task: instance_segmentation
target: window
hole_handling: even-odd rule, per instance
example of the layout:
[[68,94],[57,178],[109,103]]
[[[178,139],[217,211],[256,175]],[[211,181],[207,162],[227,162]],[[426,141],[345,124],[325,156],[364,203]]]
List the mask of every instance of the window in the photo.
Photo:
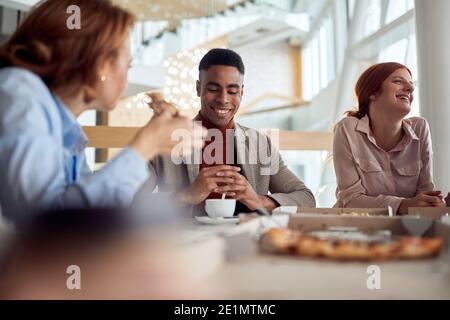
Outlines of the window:
[[287,150],[281,150],[280,153],[285,163],[292,172],[298,176],[313,193],[315,195],[317,207],[332,207],[336,202],[336,198],[335,194],[336,190],[336,180],[332,158],[329,156],[327,151]]
[[353,15],[355,3],[356,0],[347,0],[347,10],[348,18],[350,21],[353,17]]
[[366,10],[366,22],[364,27],[364,31],[363,36],[367,36],[373,33],[379,29],[380,28],[381,10],[381,0],[370,0],[369,4]]
[[379,62],[383,62],[392,61],[401,63],[407,66],[411,70],[413,78],[415,85],[414,98],[409,116],[420,116],[419,101],[419,85],[418,76],[416,40],[414,33],[407,38],[402,39],[399,41],[387,47],[380,52],[378,60]]
[[[327,151],[310,151],[284,150],[280,152],[284,161],[290,170],[294,172],[314,194],[316,198],[316,205],[319,207],[332,207],[336,201],[335,195],[336,187],[333,164],[327,156]],[[325,170],[325,174],[323,176],[319,173]]]
[[334,56],[335,52],[334,47],[334,28],[331,13],[329,12],[325,17],[317,31],[313,34],[311,39],[302,50],[302,68],[303,98],[306,100],[310,100],[329,84],[335,78],[335,69]]
[[309,101],[313,96],[313,91],[312,86],[311,77],[313,73],[312,66],[312,53],[311,46],[307,46],[303,51],[302,56],[303,61],[302,62],[302,74],[303,82],[302,80],[303,88],[303,96],[304,100]]
[[387,24],[391,22],[407,12],[408,11],[414,8],[414,0],[389,0],[388,10],[387,12],[386,19],[385,23]]

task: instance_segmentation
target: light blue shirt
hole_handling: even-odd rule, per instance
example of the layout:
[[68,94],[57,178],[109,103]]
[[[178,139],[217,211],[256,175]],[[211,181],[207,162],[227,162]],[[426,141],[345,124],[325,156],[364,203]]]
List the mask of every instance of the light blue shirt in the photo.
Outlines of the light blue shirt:
[[130,205],[136,193],[149,176],[146,162],[133,148],[126,148],[99,171],[92,173],[87,164],[84,152],[88,140],[72,113],[65,107],[60,99],[52,94],[44,83],[37,75],[21,68],[9,67],[0,70],[0,203],[4,217],[13,221],[24,215],[28,215],[47,210],[90,207],[111,207],[115,208]]

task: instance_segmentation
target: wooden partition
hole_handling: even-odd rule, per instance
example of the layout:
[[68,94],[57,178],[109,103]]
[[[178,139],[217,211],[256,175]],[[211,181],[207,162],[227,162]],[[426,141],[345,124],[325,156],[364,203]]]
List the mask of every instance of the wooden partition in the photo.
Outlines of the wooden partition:
[[[89,147],[100,148],[122,148],[131,140],[139,128],[135,127],[120,127],[98,126],[84,126],[83,129],[89,140]],[[332,133],[288,131],[280,131],[279,140],[279,146],[280,150],[319,150],[332,151]]]

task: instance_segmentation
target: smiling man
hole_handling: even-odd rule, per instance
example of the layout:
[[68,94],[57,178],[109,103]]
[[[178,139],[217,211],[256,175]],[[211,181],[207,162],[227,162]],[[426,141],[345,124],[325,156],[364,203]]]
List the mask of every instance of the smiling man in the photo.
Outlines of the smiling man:
[[283,162],[279,153],[268,137],[255,130],[240,125],[234,121],[234,117],[239,108],[244,90],[243,84],[245,69],[241,57],[234,51],[227,49],[212,49],[202,59],[199,65],[199,79],[196,84],[197,95],[201,98],[201,109],[195,119],[208,129],[206,142],[197,160],[187,159],[181,164],[177,164],[169,157],[159,157],[151,163],[150,168],[153,172],[152,177],[146,187],[154,188],[157,184],[159,192],[170,192],[171,200],[180,204],[199,208],[193,214],[203,212],[204,200],[212,198],[220,198],[224,193],[227,198],[233,198],[237,200],[236,212],[247,212],[263,208],[269,211],[280,205],[315,207],[315,200],[313,194],[295,174],[291,172]]

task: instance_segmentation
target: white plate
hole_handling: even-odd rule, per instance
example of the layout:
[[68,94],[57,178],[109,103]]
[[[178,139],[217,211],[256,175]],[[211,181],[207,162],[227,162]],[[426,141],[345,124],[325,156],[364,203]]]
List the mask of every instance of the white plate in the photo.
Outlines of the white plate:
[[235,224],[239,222],[239,218],[238,217],[228,218],[220,218],[214,219],[207,216],[195,216],[195,219],[199,222],[205,224],[217,225],[220,224]]

